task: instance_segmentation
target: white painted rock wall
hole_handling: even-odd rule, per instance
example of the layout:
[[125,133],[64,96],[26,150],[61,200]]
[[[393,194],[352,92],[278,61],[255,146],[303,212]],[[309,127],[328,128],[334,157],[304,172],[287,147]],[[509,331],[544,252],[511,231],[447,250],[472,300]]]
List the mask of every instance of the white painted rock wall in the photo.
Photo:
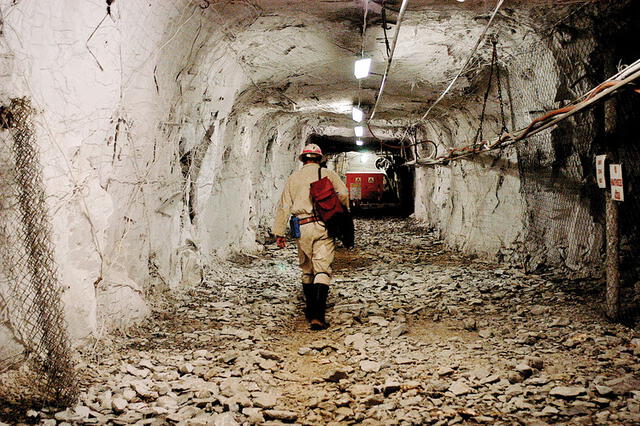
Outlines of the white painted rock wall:
[[[197,283],[202,279],[204,264],[215,268],[215,257],[236,250],[256,250],[255,232],[268,221],[274,205],[271,193],[281,185],[301,143],[299,122],[253,105],[253,94],[238,99],[251,83],[219,27],[210,24],[204,11],[191,1],[151,2],[135,0],[113,4],[113,18],[107,17],[88,43],[91,53],[84,44],[107,11],[102,2],[14,2],[0,1],[5,23],[2,46],[2,104],[8,104],[9,98],[27,96],[37,109],[34,121],[41,154],[56,257],[70,334],[76,343],[114,327],[125,327],[147,315],[147,293],[160,287],[169,288]],[[190,152],[195,162],[185,170],[181,165],[182,156]],[[7,332],[0,327],[0,346],[8,348]],[[267,153],[265,141],[275,135]]]
[[[522,240],[524,223],[524,204],[519,192],[520,186],[515,153],[507,151],[501,155],[489,155],[432,167],[416,167],[416,179],[415,218],[427,222],[438,230],[442,238],[451,246],[465,252],[494,256],[501,251],[509,251],[515,249]],[[468,138],[475,133],[477,123],[473,120],[474,112],[458,112],[439,122],[440,134],[428,136],[438,142],[440,151],[447,147],[463,146],[470,142]]]
[[[524,244],[527,237],[529,222],[525,195],[522,190],[517,151],[513,147],[437,166],[416,168],[416,218],[427,222],[439,231],[442,238],[450,245],[465,252],[505,258],[514,261],[522,261]],[[511,92],[507,92],[503,70],[503,94],[505,101],[505,118],[509,129],[518,129],[528,125],[533,118],[529,112],[548,109],[554,102],[558,67],[550,51],[542,51],[535,64],[531,63],[529,57],[510,63],[507,69]],[[446,154],[449,149],[462,147],[473,143],[480,122],[483,100],[481,92],[460,106],[451,106],[444,115],[434,111],[434,118],[426,136],[438,145],[438,155]],[[498,136],[502,123],[495,80],[487,107],[483,135],[485,140]],[[539,85],[542,75],[550,84]],[[510,113],[512,106],[514,117]]]

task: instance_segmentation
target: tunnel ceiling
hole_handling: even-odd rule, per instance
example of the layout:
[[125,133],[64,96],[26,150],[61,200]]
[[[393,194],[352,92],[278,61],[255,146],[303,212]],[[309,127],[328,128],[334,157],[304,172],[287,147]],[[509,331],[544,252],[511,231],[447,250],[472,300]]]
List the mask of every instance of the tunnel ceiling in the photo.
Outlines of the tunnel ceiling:
[[[382,75],[371,75],[362,81],[361,90],[353,74],[353,64],[361,49],[364,2],[355,0],[308,1],[273,0],[211,3],[207,11],[213,25],[219,25],[253,83],[250,89],[253,105],[261,104],[315,120],[314,132],[352,137],[351,106],[359,101],[365,106],[374,105]],[[486,0],[459,2],[455,0],[412,0],[409,4],[402,27],[387,85],[373,125],[389,131],[388,126],[421,114],[442,91],[464,63],[487,24],[496,2]],[[507,58],[517,54],[518,49],[535,42],[535,31],[584,1],[528,1],[506,1],[490,32],[498,36],[500,55]],[[371,1],[364,43],[365,55],[373,57],[372,73],[383,74],[387,58],[380,3]],[[491,58],[490,42],[486,40],[480,51],[480,59],[463,76],[443,105],[453,102],[465,102],[477,93],[478,80],[483,77]],[[400,1],[387,1],[388,9],[386,16],[389,22],[395,22]],[[393,36],[395,25],[389,24],[387,32],[389,42]]]

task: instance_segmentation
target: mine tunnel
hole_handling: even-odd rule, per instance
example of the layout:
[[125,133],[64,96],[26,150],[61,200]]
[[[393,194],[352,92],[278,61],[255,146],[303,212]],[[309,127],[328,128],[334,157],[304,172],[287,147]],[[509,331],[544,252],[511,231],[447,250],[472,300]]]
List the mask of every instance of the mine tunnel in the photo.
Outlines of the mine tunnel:
[[640,422],[640,340],[638,317],[640,282],[640,43],[640,2],[632,0],[0,0],[0,424],[175,424],[179,425],[320,424],[632,424]]

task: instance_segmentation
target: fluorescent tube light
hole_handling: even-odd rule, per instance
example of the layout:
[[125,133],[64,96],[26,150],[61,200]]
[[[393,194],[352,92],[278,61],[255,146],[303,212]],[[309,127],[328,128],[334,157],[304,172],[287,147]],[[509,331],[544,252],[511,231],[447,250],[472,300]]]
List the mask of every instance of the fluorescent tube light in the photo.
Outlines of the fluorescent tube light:
[[361,122],[363,120],[364,116],[364,114],[362,110],[357,107],[354,106],[352,109],[352,116],[353,120],[357,122]]
[[364,58],[356,61],[354,69],[354,74],[357,79],[361,79],[367,77],[369,74],[371,63],[371,58]]

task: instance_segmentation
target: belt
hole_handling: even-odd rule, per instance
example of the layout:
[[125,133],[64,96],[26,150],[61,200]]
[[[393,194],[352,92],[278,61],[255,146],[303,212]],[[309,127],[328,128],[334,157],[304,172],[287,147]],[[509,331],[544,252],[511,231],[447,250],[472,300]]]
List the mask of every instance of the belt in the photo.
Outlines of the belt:
[[316,222],[321,220],[319,217],[315,216],[310,216],[299,220],[299,224],[302,225],[309,223]]

